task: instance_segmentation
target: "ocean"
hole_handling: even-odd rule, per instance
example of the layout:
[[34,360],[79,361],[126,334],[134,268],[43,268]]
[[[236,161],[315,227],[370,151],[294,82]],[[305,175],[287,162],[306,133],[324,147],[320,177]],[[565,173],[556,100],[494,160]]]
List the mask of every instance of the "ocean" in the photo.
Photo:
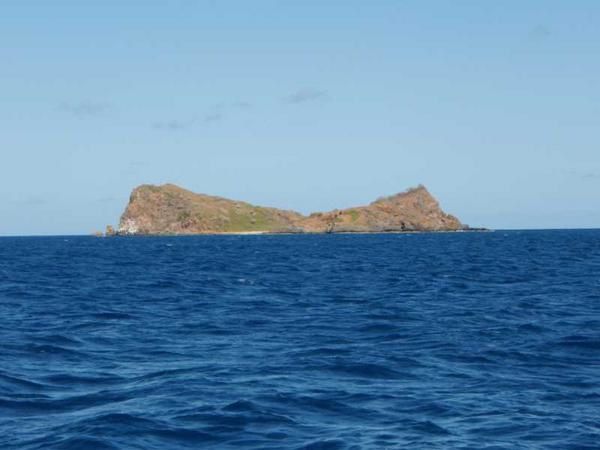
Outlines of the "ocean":
[[600,449],[600,230],[567,230],[363,235],[278,235],[114,238],[70,237],[0,238],[0,449],[450,449]]

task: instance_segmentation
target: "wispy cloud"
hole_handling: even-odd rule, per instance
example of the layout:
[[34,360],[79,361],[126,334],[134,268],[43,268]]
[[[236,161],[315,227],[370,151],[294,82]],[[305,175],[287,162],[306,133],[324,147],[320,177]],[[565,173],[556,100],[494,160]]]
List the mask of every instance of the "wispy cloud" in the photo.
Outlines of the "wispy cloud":
[[223,115],[220,113],[212,113],[206,115],[203,120],[206,123],[216,122],[221,120],[223,119]]
[[585,172],[587,173],[580,174],[580,178],[586,180],[593,180],[600,179],[600,172]]
[[252,107],[252,104],[248,102],[244,101],[237,101],[232,103],[232,107],[240,109],[248,109]]
[[151,126],[156,130],[171,131],[173,132],[177,131],[181,131],[186,129],[190,127],[193,123],[193,121],[186,121],[188,122],[177,120],[169,120],[156,122]]
[[18,204],[23,205],[27,207],[33,207],[40,206],[44,205],[48,203],[48,198],[38,195],[31,195],[25,197],[17,198],[10,201],[14,204]]
[[571,169],[564,172],[567,176],[581,180],[600,180],[600,170],[581,170]]
[[289,95],[284,99],[286,103],[293,104],[297,104],[319,100],[323,99],[327,97],[327,91],[311,88],[303,88]]
[[207,124],[221,121],[225,119],[226,115],[225,113],[233,112],[233,109],[248,109],[252,107],[251,103],[244,101],[234,101],[236,102],[222,103],[215,104],[205,110],[204,115],[200,114],[188,120],[173,119],[169,120],[157,121],[152,124],[152,128],[156,130],[171,131],[182,131],[191,128],[196,125]]
[[552,32],[547,26],[540,24],[536,26],[531,28],[529,32],[529,38],[533,40],[540,41],[545,39],[551,36]]
[[105,114],[110,108],[108,104],[104,103],[89,101],[80,101],[82,102],[73,103],[65,102],[58,106],[60,110],[73,116],[79,118],[86,118],[99,116]]

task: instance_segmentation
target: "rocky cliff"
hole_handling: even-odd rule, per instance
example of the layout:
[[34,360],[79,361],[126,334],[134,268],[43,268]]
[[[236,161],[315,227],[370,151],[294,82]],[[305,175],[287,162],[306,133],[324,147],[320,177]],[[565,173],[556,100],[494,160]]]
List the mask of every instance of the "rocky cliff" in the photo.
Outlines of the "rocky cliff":
[[134,189],[126,209],[121,218],[118,235],[145,234],[260,233],[296,233],[418,231],[458,231],[466,228],[457,218],[442,211],[438,203],[423,185],[395,195],[379,199],[368,205],[305,216],[297,212],[257,206],[244,202],[194,193],[171,184],[161,186],[143,185]]

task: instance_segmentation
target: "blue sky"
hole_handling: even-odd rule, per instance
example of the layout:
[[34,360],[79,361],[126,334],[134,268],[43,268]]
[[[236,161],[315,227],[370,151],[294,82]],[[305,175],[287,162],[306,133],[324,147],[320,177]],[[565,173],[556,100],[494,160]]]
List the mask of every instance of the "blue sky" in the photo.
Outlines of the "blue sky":
[[85,234],[117,222],[132,188],[139,184],[174,182],[192,190],[306,212],[358,205],[422,182],[447,210],[471,225],[501,228],[598,227],[600,223],[600,1],[582,1],[295,1],[105,0],[101,2],[8,0],[0,2],[0,234]]

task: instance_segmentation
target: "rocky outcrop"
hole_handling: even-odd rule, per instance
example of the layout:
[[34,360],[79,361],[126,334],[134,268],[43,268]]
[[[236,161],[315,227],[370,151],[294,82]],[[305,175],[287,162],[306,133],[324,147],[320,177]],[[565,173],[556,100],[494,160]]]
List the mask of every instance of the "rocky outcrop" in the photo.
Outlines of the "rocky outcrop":
[[313,233],[368,232],[435,231],[455,231],[467,229],[457,218],[442,211],[438,203],[423,185],[392,196],[381,198],[368,205],[305,216],[296,212],[252,205],[248,203],[194,193],[171,184],[161,186],[143,185],[134,189],[126,209],[121,218],[117,234],[124,235],[147,234],[151,235],[172,234],[237,233]]

